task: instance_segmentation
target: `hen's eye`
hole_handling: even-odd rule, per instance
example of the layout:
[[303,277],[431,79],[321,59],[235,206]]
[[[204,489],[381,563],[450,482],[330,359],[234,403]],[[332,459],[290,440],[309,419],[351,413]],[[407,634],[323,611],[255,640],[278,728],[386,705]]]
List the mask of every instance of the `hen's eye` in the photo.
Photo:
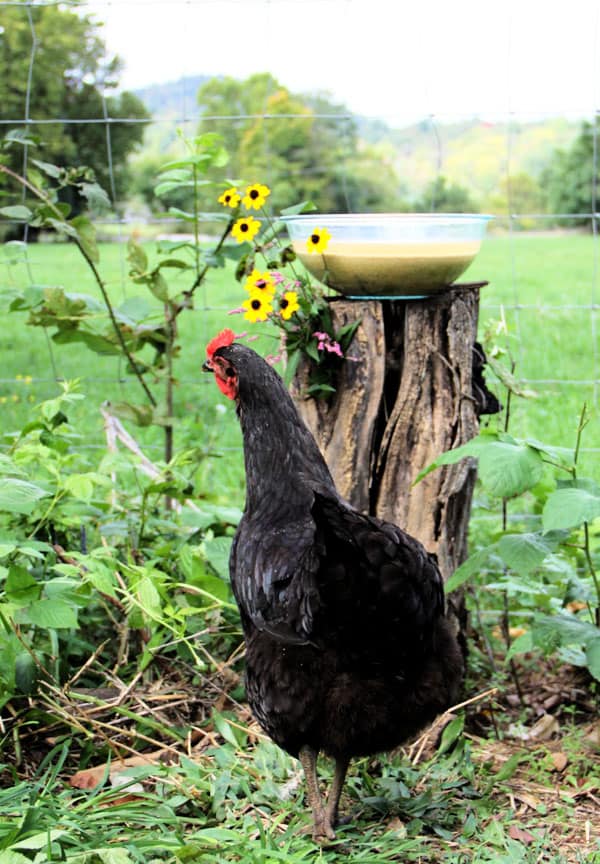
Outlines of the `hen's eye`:
[[227,377],[234,377],[235,375],[235,371],[233,367],[229,366],[225,369],[225,373]]

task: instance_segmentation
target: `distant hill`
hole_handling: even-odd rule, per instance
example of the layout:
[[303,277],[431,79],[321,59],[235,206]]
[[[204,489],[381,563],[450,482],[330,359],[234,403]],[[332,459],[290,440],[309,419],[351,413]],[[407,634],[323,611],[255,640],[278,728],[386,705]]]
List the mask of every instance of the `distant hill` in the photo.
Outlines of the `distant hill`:
[[153,116],[157,119],[177,118],[182,119],[198,116],[197,95],[199,88],[213,76],[205,76],[197,75],[183,77],[175,81],[152,85],[133,91],[136,96],[142,100]]
[[[537,181],[555,150],[568,147],[579,132],[581,124],[558,117],[530,123],[491,123],[475,118],[453,123],[445,123],[427,118],[420,123],[402,128],[391,128],[382,119],[367,118],[356,115],[356,122],[361,140],[379,154],[381,159],[392,165],[408,198],[418,196],[427,184],[441,174],[450,182],[466,188],[483,207],[490,207],[490,201],[506,184],[507,175],[527,174]],[[200,114],[196,101],[198,89],[212,76],[197,75],[136,90],[135,94],[143,101],[157,121],[171,121],[176,124],[198,118]],[[146,139],[146,149],[166,154],[176,137],[176,126],[150,125]]]

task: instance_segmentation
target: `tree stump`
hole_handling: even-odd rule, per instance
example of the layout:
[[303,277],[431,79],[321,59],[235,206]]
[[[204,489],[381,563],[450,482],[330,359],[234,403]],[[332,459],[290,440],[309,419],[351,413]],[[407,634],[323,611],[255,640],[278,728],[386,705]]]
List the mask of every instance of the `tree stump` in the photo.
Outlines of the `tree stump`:
[[486,282],[455,287],[427,300],[331,300],[335,328],[360,319],[360,325],[340,371],[336,391],[328,401],[302,397],[308,374],[307,364],[299,368],[291,390],[299,410],[321,448],[341,495],[359,510],[393,522],[420,540],[427,550],[436,554],[445,581],[466,556],[468,523],[476,471],[473,460],[462,460],[459,464],[441,467],[413,486],[417,474],[443,452],[463,444],[478,433],[478,414],[494,412],[480,403],[482,392],[474,379],[474,359],[478,358],[476,339],[480,287]]

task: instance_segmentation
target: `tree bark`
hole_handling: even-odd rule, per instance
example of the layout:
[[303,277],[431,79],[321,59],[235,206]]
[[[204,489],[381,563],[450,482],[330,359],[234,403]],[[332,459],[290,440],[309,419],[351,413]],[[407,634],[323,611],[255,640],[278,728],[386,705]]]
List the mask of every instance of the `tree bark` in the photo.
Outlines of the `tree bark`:
[[416,476],[441,453],[466,442],[478,433],[478,400],[474,394],[473,368],[478,316],[479,289],[483,283],[458,286],[425,300],[349,301],[343,298],[331,300],[335,328],[360,318],[360,325],[340,371],[335,393],[328,401],[302,397],[309,370],[307,364],[301,365],[291,388],[300,413],[315,436],[329,466],[340,493],[357,509],[393,522],[420,540],[429,551],[436,554],[445,581],[466,557],[468,523],[476,472],[473,460],[462,460],[459,464],[441,467],[413,486]]

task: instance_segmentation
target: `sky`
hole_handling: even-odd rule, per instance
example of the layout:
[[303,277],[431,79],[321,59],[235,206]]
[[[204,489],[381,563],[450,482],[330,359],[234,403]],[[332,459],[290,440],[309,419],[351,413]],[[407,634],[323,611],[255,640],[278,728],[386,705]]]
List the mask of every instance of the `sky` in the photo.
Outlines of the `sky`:
[[269,71],[293,92],[326,91],[356,114],[380,117],[397,126],[431,116],[449,120],[465,117],[532,119],[539,116],[591,116],[600,106],[600,0],[395,0],[88,0],[87,11],[104,24],[103,33],[109,51],[120,55],[126,64],[121,86],[130,90],[195,74],[228,75],[242,79],[255,72]]

